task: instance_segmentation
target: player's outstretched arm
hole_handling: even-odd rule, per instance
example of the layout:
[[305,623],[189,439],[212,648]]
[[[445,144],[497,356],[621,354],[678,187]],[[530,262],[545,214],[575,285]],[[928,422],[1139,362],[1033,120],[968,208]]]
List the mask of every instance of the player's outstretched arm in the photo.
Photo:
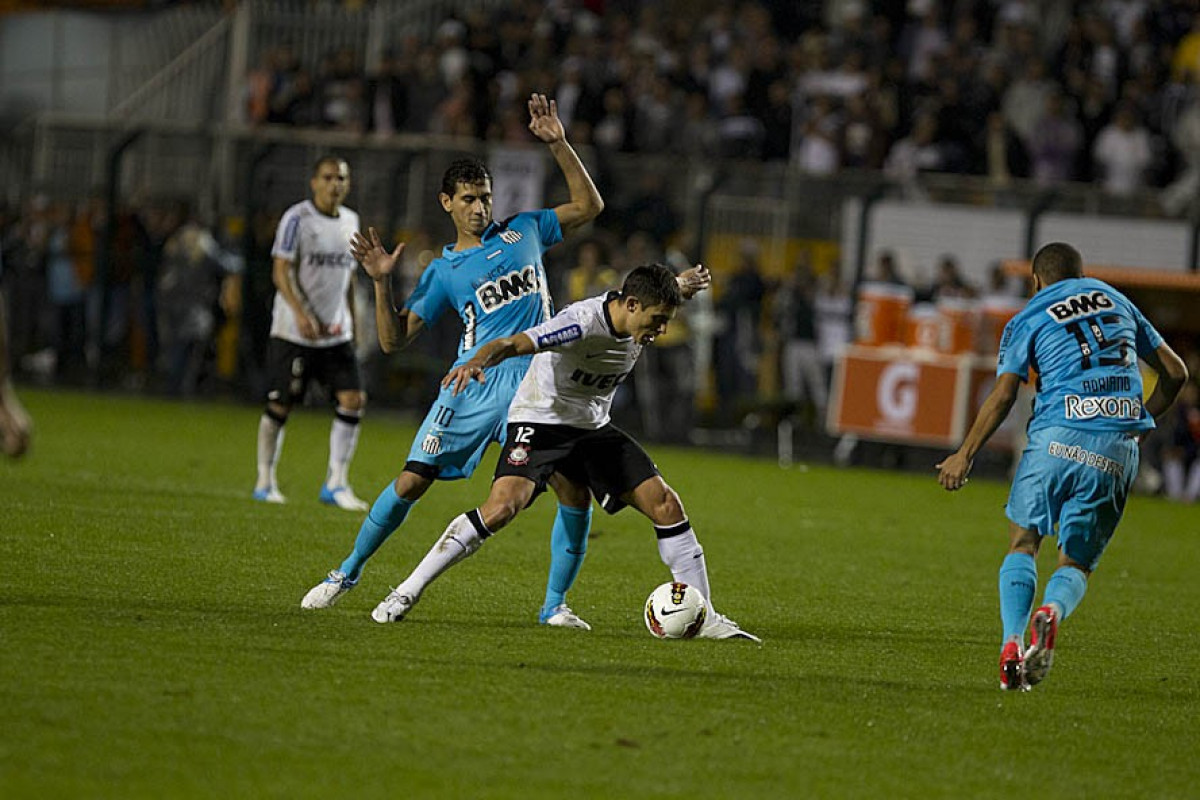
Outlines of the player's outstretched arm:
[[1155,388],[1145,403],[1145,410],[1157,420],[1170,408],[1189,377],[1185,362],[1164,342],[1152,352],[1144,356],[1144,360],[1148,363],[1158,376]]
[[564,233],[584,225],[600,214],[604,207],[603,199],[578,155],[567,141],[564,127],[558,115],[556,102],[541,94],[533,93],[528,104],[531,119],[528,127],[536,137],[548,145],[567,181],[571,201],[554,209]]
[[396,306],[392,288],[391,276],[405,247],[405,243],[400,242],[390,254],[383,246],[375,228],[369,227],[367,238],[357,231],[352,235],[350,245],[352,254],[374,282],[376,326],[381,350],[385,353],[391,353],[408,345],[425,327],[420,317]]
[[532,338],[528,334],[521,333],[513,336],[496,339],[482,346],[470,360],[452,369],[443,379],[441,383],[443,388],[453,387],[453,395],[459,395],[473,379],[481,383],[487,382],[483,371],[512,357],[534,354],[535,348]]
[[689,300],[702,291],[709,289],[711,285],[711,273],[704,265],[699,264],[681,273],[676,278],[684,298]]
[[1021,378],[1013,373],[1002,373],[997,379],[959,450],[937,465],[939,483],[948,491],[957,490],[965,484],[975,456],[1008,416],[1016,399]]

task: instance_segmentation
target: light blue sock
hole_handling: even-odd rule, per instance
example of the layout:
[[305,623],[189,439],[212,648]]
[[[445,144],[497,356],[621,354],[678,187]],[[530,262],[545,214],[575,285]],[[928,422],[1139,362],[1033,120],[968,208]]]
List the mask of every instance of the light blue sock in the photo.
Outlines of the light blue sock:
[[552,531],[551,544],[551,562],[545,598],[541,616],[544,620],[548,612],[565,602],[566,594],[572,586],[579,572],[586,553],[591,516],[591,507],[582,509],[564,506],[560,503]]
[[1087,588],[1087,578],[1084,572],[1074,567],[1068,566],[1061,566],[1053,573],[1046,586],[1043,603],[1057,605],[1062,612],[1060,621],[1064,620],[1072,614],[1082,600]]
[[415,502],[401,497],[396,493],[394,483],[390,483],[379,495],[362,524],[356,540],[354,550],[341,566],[339,570],[352,580],[357,580],[366,562],[403,522]]
[[1033,556],[1025,553],[1010,553],[1003,561],[999,571],[999,586],[1000,608],[1005,642],[1014,639],[1022,640],[1032,610],[1037,584],[1036,562]]

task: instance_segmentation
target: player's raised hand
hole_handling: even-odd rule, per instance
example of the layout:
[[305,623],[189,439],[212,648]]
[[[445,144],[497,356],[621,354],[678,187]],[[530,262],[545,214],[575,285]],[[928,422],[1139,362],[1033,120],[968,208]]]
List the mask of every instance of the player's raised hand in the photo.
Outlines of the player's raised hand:
[[548,145],[565,139],[565,129],[558,115],[556,101],[547,99],[546,95],[534,93],[530,98],[528,105],[531,119],[528,127],[534,135]]
[[681,273],[677,277],[680,289],[685,299],[690,299],[700,292],[708,289],[711,285],[711,272],[704,266],[699,264]]
[[441,383],[442,388],[453,387],[452,395],[456,396],[466,389],[471,380],[477,380],[481,383],[486,383],[486,377],[483,368],[471,362],[454,367],[443,379]]
[[968,481],[968,475],[971,469],[973,462],[960,453],[956,452],[935,466],[939,471],[938,481],[948,491],[954,491],[963,487]]
[[396,249],[389,253],[383,246],[375,227],[370,227],[368,231],[369,239],[357,231],[351,236],[350,246],[352,254],[372,279],[378,281],[383,279],[392,274],[405,246],[403,242],[397,244]]

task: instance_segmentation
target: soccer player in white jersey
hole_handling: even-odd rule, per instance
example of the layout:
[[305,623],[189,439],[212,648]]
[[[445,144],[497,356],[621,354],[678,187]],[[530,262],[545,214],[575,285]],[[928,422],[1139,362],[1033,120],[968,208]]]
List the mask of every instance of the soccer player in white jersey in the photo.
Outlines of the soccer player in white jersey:
[[[938,465],[940,484],[950,492],[964,487],[974,457],[1011,411],[1019,384],[1037,371],[1037,393],[1026,446],[1014,477],[1007,506],[1010,546],[999,572],[1000,611],[1003,630],[999,680],[1002,690],[1026,690],[1045,678],[1052,664],[1059,624],[1071,615],[1083,598],[1088,582],[1120,520],[1139,464],[1139,440],[1171,406],[1188,376],[1185,364],[1132,303],[1109,284],[1083,276],[1081,255],[1073,246],[1055,242],[1040,249],[1031,263],[1037,292],[1005,328],[998,357],[996,382],[959,450]],[[1043,537],[1058,536],[1058,567],[1046,584],[1042,606],[1032,610],[1037,583],[1036,556]],[[1152,393],[1144,402],[1139,356],[1159,377]],[[1022,648],[1027,623],[1031,637],[1028,649]]]
[[349,244],[360,225],[357,213],[341,204],[350,189],[350,170],[345,160],[327,155],[316,162],[310,182],[312,198],[291,206],[281,217],[272,250],[272,276],[276,289],[267,358],[269,377],[267,405],[259,424],[257,447],[257,478],[253,498],[270,503],[285,503],[276,481],[276,467],[282,446],[284,427],[293,404],[302,400],[310,379],[328,388],[336,404],[331,433],[327,476],[318,496],[320,502],[354,511],[367,511],[367,505],[355,495],[348,482],[349,466],[355,451],[366,398],[354,349],[355,321],[353,278],[357,264]]
[[[451,369],[442,384],[456,394],[487,381],[487,370],[510,359],[534,355],[508,411],[508,430],[488,499],[479,507],[456,517],[414,571],[371,613],[374,620],[383,623],[399,621],[412,609],[430,583],[449,567],[477,551],[485,540],[513,520],[557,474],[559,497],[587,498],[590,493],[609,514],[631,505],[651,520],[657,533],[659,553],[675,580],[698,588],[712,604],[704,553],[679,498],[638,443],[610,422],[611,403],[618,386],[627,379],[644,348],[664,333],[685,296],[673,271],[659,263],[634,268],[620,290],[570,305],[549,321],[483,346],[471,359]],[[714,610],[699,635],[706,638],[760,640]],[[709,274],[700,266],[695,278],[707,287]]]

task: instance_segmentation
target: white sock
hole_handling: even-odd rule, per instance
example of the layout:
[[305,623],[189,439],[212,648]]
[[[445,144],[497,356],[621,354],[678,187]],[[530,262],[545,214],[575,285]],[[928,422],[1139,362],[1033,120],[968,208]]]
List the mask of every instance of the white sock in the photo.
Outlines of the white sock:
[[256,491],[268,489],[276,486],[276,467],[282,447],[284,435],[284,424],[264,413],[260,419],[257,440],[257,474]]
[[1168,497],[1173,500],[1182,500],[1185,496],[1185,470],[1182,461],[1172,459],[1163,463],[1162,470],[1165,491]]
[[1187,483],[1184,493],[1184,496],[1187,502],[1194,502],[1200,498],[1200,460],[1196,460],[1191,466]]
[[358,440],[362,410],[352,411],[338,406],[330,433],[329,462],[326,483],[329,488],[338,488],[348,485],[348,474],[349,464],[355,451]]
[[479,517],[476,509],[454,519],[427,554],[407,578],[395,589],[398,593],[409,596],[415,601],[432,582],[450,567],[466,558],[478,550],[486,537],[490,535]]
[[658,548],[663,562],[669,569],[675,581],[685,583],[700,590],[706,599],[711,601],[710,590],[703,549],[688,521],[685,520],[677,525],[664,527],[654,526],[658,537]]

